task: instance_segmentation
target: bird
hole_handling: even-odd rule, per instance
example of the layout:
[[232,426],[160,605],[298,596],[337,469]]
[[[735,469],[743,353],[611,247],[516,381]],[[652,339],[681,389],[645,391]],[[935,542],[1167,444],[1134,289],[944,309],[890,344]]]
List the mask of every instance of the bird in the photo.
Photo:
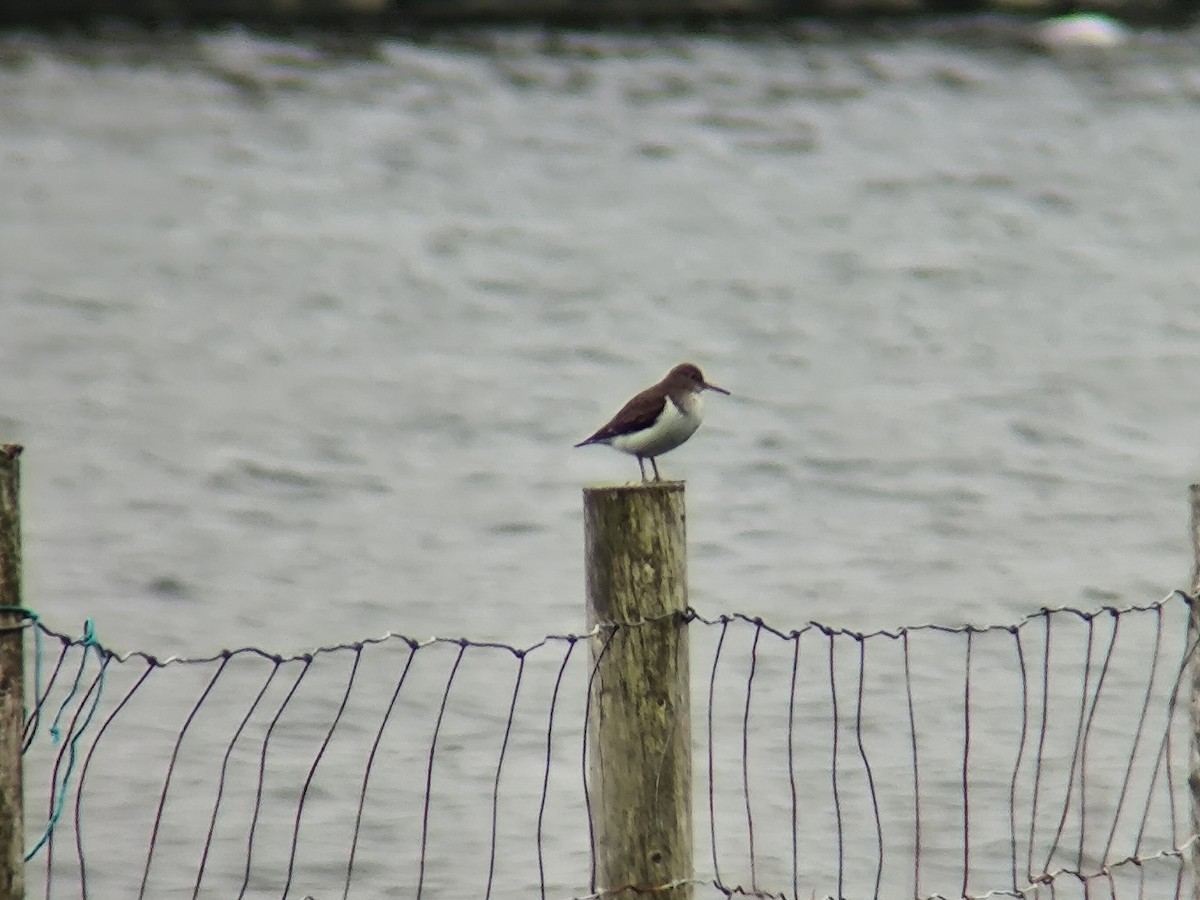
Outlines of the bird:
[[602,444],[637,457],[643,483],[647,481],[644,463],[648,458],[652,467],[655,481],[662,480],[654,458],[679,446],[689,439],[701,424],[703,413],[702,391],[708,390],[728,395],[729,391],[706,381],[700,369],[694,364],[685,362],[673,367],[661,381],[637,394],[622,407],[610,421],[574,447]]

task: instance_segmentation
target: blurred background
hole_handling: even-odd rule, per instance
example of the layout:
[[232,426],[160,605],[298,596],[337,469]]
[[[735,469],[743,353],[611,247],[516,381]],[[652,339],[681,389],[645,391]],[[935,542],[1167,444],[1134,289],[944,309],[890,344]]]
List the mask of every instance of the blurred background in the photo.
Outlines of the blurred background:
[[1200,241],[1200,66],[1194,29],[1101,30],[1106,38],[1063,47],[1038,23],[975,22],[594,33],[532,27],[464,30],[415,37],[273,36],[232,27],[200,32],[6,33],[0,41],[0,439],[23,443],[26,603],[65,632],[93,617],[100,640],[114,648],[200,655],[247,643],[285,652],[392,631],[532,643],[547,633],[583,630],[581,485],[637,477],[636,461],[601,447],[573,449],[629,396],[687,359],[733,396],[711,396],[702,431],[659,463],[665,477],[687,479],[692,604],[704,613],[747,612],[786,630],[812,620],[848,627],[1011,622],[1044,606],[1147,603],[1188,582],[1187,485],[1199,472]]
[[581,484],[637,477],[636,461],[602,447],[572,449],[630,395],[688,359],[734,395],[710,397],[704,430],[661,462],[665,476],[689,481],[692,601],[700,610],[760,613],[785,628],[813,619],[859,628],[925,621],[1004,622],[1047,605],[1154,600],[1188,579],[1186,487],[1200,469],[1200,400],[1192,374],[1200,349],[1200,207],[1200,70],[1191,34],[1142,34],[1122,48],[1054,53],[918,30],[908,35],[620,35],[501,30],[428,41],[277,40],[233,30],[178,38],[73,39],[11,33],[3,42],[0,257],[0,432],[24,445],[28,602],[57,623],[95,616],[101,637],[117,646],[197,653],[249,642],[284,650],[391,630],[525,640],[582,625]]

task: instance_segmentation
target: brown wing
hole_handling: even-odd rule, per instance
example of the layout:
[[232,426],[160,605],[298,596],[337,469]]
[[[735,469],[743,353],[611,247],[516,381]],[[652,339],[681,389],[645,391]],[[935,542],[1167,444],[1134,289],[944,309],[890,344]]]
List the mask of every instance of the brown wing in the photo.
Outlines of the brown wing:
[[664,409],[666,397],[654,388],[650,388],[633,397],[610,421],[591,436],[575,446],[582,446],[595,443],[602,443],[619,436],[643,430],[653,425]]

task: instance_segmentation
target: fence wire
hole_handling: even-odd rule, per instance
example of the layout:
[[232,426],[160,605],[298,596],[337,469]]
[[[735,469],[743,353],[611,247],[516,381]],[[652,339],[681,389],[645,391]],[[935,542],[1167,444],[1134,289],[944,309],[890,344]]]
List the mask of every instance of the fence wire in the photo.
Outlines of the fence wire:
[[[608,895],[596,881],[584,756],[591,641],[611,634],[549,636],[526,648],[459,638],[420,641],[394,634],[285,657],[250,646],[202,658],[162,658],[107,649],[91,631],[71,638],[34,619],[25,752],[30,897],[132,898],[597,898]],[[1195,650],[1186,630],[1192,599],[1178,592],[1152,605],[1095,610],[1047,609],[1009,626],[923,626],[863,634],[813,623],[791,630],[742,615],[685,615],[691,643],[697,849],[695,895],[789,898],[1181,897],[1191,892],[1188,692],[1185,673]]]

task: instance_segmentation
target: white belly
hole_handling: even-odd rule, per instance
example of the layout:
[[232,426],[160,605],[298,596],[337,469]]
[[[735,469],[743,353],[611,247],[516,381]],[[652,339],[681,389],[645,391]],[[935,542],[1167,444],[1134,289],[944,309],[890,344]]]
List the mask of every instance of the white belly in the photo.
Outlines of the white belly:
[[643,457],[654,457],[677,447],[693,435],[701,423],[703,408],[701,398],[697,395],[692,398],[687,411],[681,410],[668,398],[663,414],[653,426],[633,434],[616,437],[611,442],[611,446],[628,454]]

